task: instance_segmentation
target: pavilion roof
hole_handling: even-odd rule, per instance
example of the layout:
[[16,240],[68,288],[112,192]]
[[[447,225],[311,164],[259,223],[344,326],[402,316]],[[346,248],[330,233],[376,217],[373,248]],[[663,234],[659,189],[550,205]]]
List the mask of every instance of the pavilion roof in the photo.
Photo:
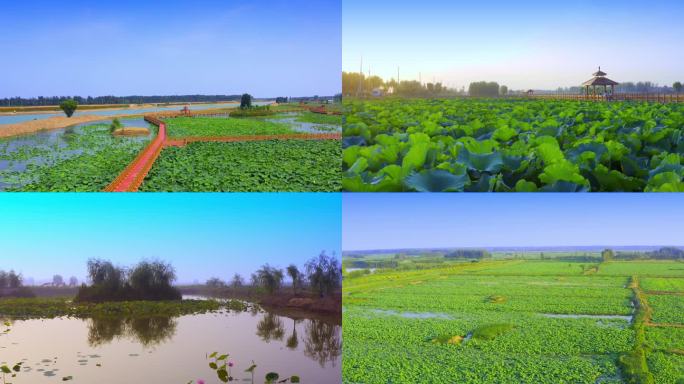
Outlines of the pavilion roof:
[[604,85],[617,85],[620,84],[612,80],[602,76],[595,76],[593,78],[582,83],[583,86]]

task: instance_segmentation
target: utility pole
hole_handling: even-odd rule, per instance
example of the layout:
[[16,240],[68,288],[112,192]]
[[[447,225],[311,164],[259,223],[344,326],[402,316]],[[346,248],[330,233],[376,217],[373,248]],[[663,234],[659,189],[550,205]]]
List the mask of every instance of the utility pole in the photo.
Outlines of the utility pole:
[[362,94],[363,88],[363,57],[361,56],[360,68],[359,75],[359,84],[357,88],[357,97],[358,97]]

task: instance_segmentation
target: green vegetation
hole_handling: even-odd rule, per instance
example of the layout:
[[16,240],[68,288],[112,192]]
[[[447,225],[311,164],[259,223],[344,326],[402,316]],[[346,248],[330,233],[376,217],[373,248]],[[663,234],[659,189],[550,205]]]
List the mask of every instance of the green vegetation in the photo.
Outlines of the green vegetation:
[[75,302],[101,302],[147,300],[159,301],[164,300],[180,300],[182,296],[179,290],[171,285],[176,278],[175,271],[171,265],[158,261],[142,261],[128,271],[114,265],[109,261],[97,259],[90,259],[87,264],[89,280],[93,283],[89,286],[82,285],[75,298]]
[[647,298],[648,302],[653,310],[653,315],[651,320],[655,323],[663,323],[684,325],[684,295],[648,295]]
[[275,111],[272,111],[269,105],[262,106],[258,106],[247,108],[242,108],[235,110],[230,110],[230,117],[244,117],[263,116],[267,116],[275,114]]
[[343,128],[344,189],[348,191],[684,191],[682,158],[684,143],[681,131],[684,126],[684,105],[622,102],[602,103],[567,101],[436,99],[419,100],[350,101],[346,103],[346,123]]
[[155,163],[141,187],[142,191],[228,191],[245,192],[268,191],[325,191],[332,192],[340,190],[340,166],[341,148],[338,140],[270,140],[268,141],[225,143],[191,143],[184,147],[165,149]]
[[[215,373],[218,379],[222,382],[237,381],[238,379],[233,377],[232,372],[234,364],[229,358],[230,354],[220,354],[217,352],[213,352],[206,357],[210,360],[209,366]],[[296,375],[293,375],[280,380],[280,375],[275,372],[270,372],[265,375],[265,383],[300,383],[300,377]],[[250,374],[252,378],[245,378],[243,381],[254,383],[254,371],[257,366],[253,360],[251,364],[244,372]],[[187,383],[190,384],[195,384],[194,380]]]
[[63,111],[66,115],[66,116],[70,118],[76,110],[78,106],[78,104],[75,100],[71,99],[69,99],[61,102],[59,106]]
[[5,298],[0,300],[0,315],[10,317],[33,318],[51,318],[65,316],[84,318],[90,317],[113,316],[127,317],[134,316],[176,316],[217,311],[223,308],[234,310],[245,308],[246,304],[237,300],[221,302],[209,300],[145,301],[110,302],[98,303],[74,302],[66,298]]
[[110,132],[113,133],[118,129],[122,128],[122,125],[119,119],[118,118],[114,118],[110,126]]
[[253,119],[217,118],[205,118],[197,117],[193,118],[183,117],[167,120],[168,135],[172,138],[195,137],[239,136],[258,135],[290,134],[295,132],[285,124],[277,123],[268,121]]
[[[649,318],[681,321],[683,295],[643,295],[640,286],[639,271],[644,271],[646,280],[677,287],[684,278],[683,263],[668,261],[602,262],[593,263],[546,260],[506,260],[458,261],[442,257],[441,263],[434,262],[431,268],[423,267],[411,269],[392,268],[346,273],[343,289],[343,336],[344,340],[343,377],[345,383],[374,382],[549,383],[675,383],[684,378],[683,328],[654,326]],[[370,255],[345,258],[343,262],[386,259],[391,260],[392,255]],[[399,266],[409,265],[399,258]]]
[[8,160],[8,167],[0,171],[0,183],[6,183],[6,191],[56,191],[91,192],[100,191],[115,179],[149,142],[150,138],[135,138],[114,136],[110,134],[110,127],[106,124],[95,124],[76,128],[67,128],[58,141],[54,143],[47,135],[34,138],[35,144],[25,145],[12,150],[14,142],[26,139],[20,138],[0,140],[0,160]]

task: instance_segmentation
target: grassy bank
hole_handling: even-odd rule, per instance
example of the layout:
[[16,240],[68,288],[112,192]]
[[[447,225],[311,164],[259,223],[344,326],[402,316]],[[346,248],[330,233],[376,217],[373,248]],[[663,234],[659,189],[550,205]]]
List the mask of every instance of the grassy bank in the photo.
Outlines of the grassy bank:
[[175,316],[204,313],[226,309],[243,311],[249,309],[249,304],[236,300],[221,302],[213,300],[144,301],[111,302],[99,303],[76,303],[67,298],[5,298],[0,300],[0,316],[16,318],[49,318],[65,316],[74,317],[121,316]]
[[313,292],[305,291],[299,292],[295,295],[291,290],[284,290],[278,293],[270,295],[260,290],[249,287],[229,288],[230,287],[214,288],[208,287],[205,285],[180,286],[179,289],[184,295],[196,295],[219,298],[251,301],[268,308],[287,308],[316,313],[335,314],[340,314],[342,309],[341,302],[341,293],[337,293],[333,295],[321,298]]

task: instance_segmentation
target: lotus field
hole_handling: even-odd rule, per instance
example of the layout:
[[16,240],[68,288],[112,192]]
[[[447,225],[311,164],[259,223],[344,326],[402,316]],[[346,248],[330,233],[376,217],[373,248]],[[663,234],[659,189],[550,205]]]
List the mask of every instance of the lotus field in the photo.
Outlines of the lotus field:
[[[344,341],[343,374],[345,383],[421,383],[426,382],[491,383],[680,383],[684,376],[684,329],[682,285],[684,278],[684,265],[680,262],[650,261],[588,263],[552,260],[498,260],[473,262],[444,262],[421,270],[378,269],[371,273],[346,275],[343,290],[343,335]],[[650,291],[655,286],[673,290]]]
[[543,101],[523,99],[470,99],[394,100],[379,101],[349,101],[345,103],[345,123],[343,129],[343,189],[349,191],[677,191],[684,191],[682,158],[684,154],[684,105],[622,102]]

